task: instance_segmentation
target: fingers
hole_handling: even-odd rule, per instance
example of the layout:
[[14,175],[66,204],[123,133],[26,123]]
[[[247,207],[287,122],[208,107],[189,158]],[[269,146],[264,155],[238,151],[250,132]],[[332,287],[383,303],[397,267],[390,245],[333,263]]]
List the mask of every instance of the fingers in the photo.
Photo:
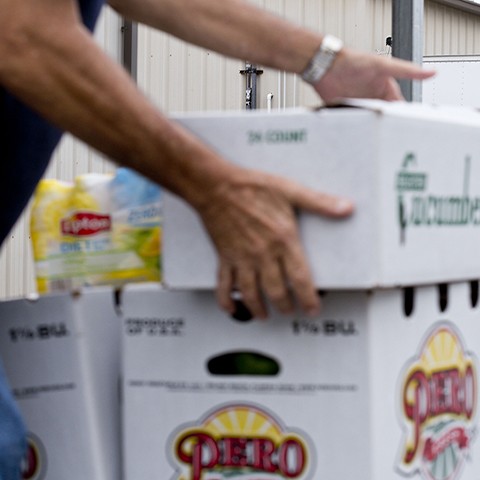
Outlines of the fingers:
[[307,263],[306,264],[305,255],[300,243],[299,242],[292,245],[292,250],[290,255],[284,258],[284,265],[285,277],[288,278],[290,288],[293,295],[296,299],[302,310],[311,316],[318,314],[320,307],[320,299],[318,295]]
[[337,57],[331,68],[315,87],[317,92],[328,105],[339,98],[375,98],[387,100],[404,100],[398,90],[398,84],[394,89],[393,85],[396,79],[425,80],[435,75],[435,71],[425,69],[418,65],[402,59],[381,57],[344,48]]
[[240,265],[235,272],[235,281],[236,287],[240,292],[242,296],[242,300],[255,318],[265,319],[267,316],[267,310],[262,296],[261,289],[258,282],[258,271],[254,268],[250,268],[245,265]]
[[218,273],[217,300],[221,308],[231,315],[235,314],[235,303],[232,297],[234,292],[239,292],[242,301],[254,317],[263,319],[267,317],[267,310],[263,300],[260,287],[257,278],[258,274],[255,268],[248,268],[242,263],[238,268],[225,262],[221,262]]
[[287,196],[292,205],[299,208],[325,216],[336,218],[344,218],[350,216],[354,210],[354,206],[353,202],[346,198],[322,193],[312,189],[307,188],[297,183],[284,178],[278,178],[281,187]]
[[296,303],[301,310],[310,315],[318,314],[320,303],[304,254],[299,242],[292,242],[288,244],[289,251],[282,257],[277,258],[268,256],[249,268],[242,264],[236,267],[222,262],[219,269],[217,293],[217,300],[221,307],[230,314],[235,313],[235,305],[232,299],[232,292],[239,292],[243,303],[254,317],[262,319],[267,318],[268,314],[265,299],[267,299],[274,309],[284,314],[293,313]]
[[269,259],[262,265],[262,269],[259,273],[259,280],[261,288],[264,290],[266,296],[277,310],[283,313],[287,314],[292,312],[294,308],[294,302],[288,284],[289,280],[284,271],[281,259],[273,258],[274,259]]
[[286,284],[285,278],[278,262],[272,262],[272,265],[254,266],[253,265],[249,268],[244,265],[236,267],[228,265],[224,263],[220,266],[219,272],[217,292],[217,300],[219,304],[227,313],[232,314],[235,312],[235,305],[232,296],[233,292],[238,292],[243,303],[248,309],[253,317],[264,319],[269,315],[264,300],[264,295],[269,298],[274,308],[283,313],[290,313],[293,309],[293,303]]
[[415,64],[408,61],[396,58],[392,58],[387,60],[384,66],[387,74],[395,78],[400,79],[425,80],[433,76],[437,73],[433,70],[425,69]]
[[218,271],[217,288],[216,293],[217,301],[221,308],[230,314],[234,314],[235,307],[234,302],[232,298],[232,294],[234,286],[233,279],[233,271],[231,267],[221,261]]
[[[238,273],[238,278],[234,288],[229,286],[229,281],[219,282],[217,290],[217,300],[220,306],[228,313],[232,315],[235,311],[235,306],[232,297],[232,291],[238,291],[244,304],[255,318],[263,319],[267,318],[268,313],[264,298],[265,296],[274,309],[284,314],[293,313],[295,304],[294,297],[300,309],[309,315],[313,315],[319,312],[320,302],[307,268],[300,266],[298,261],[288,261],[288,273],[284,273],[280,261],[276,260],[269,267],[259,271],[242,268]],[[295,265],[293,270],[289,267]]]

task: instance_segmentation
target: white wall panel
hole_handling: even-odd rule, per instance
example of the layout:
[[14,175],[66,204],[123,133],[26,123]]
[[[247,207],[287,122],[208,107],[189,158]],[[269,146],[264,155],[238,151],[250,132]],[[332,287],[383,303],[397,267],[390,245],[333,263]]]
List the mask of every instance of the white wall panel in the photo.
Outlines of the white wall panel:
[[[224,58],[210,51],[190,46],[169,36],[140,26],[138,30],[138,81],[140,87],[158,107],[167,113],[178,111],[243,109],[245,101],[245,78],[238,72],[245,67],[244,62]],[[391,35],[391,0],[248,0],[259,6],[316,31],[332,33],[343,38],[347,46],[379,54],[390,54],[384,40]],[[429,0],[425,0],[425,55],[467,55],[480,54],[480,17],[453,9]],[[12,233],[12,238],[4,247],[0,255],[0,298],[22,295],[34,290],[33,273],[26,217],[23,217]],[[258,77],[258,108],[267,108],[267,95],[273,94],[272,109],[299,106],[314,106],[319,104],[319,100],[311,88],[305,85],[294,75],[264,69],[264,74]],[[56,178],[71,180],[78,174],[91,171],[100,172],[110,171],[115,167],[86,146],[66,136],[57,150],[47,175]],[[96,31],[97,42],[114,58],[119,60],[121,43],[120,20],[110,9],[105,9]]]

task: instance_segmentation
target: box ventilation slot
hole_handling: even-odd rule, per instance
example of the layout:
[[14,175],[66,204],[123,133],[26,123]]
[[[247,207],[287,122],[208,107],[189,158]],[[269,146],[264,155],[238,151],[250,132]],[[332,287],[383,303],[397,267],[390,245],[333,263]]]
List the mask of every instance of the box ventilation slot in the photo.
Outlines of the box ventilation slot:
[[210,358],[207,363],[207,368],[210,373],[214,375],[245,375],[268,376],[275,376],[279,374],[280,370],[280,365],[278,361],[271,357],[261,353],[250,351],[237,351],[226,353]]
[[479,296],[479,282],[480,281],[476,280],[470,282],[470,296],[471,306],[472,308],[476,308],[478,304]]
[[439,296],[438,298],[439,304],[439,308],[441,312],[445,312],[447,310],[448,306],[448,284],[444,283],[438,285],[438,292]]
[[412,287],[407,287],[403,289],[403,305],[404,313],[406,317],[410,317],[413,313],[415,304],[415,289]]

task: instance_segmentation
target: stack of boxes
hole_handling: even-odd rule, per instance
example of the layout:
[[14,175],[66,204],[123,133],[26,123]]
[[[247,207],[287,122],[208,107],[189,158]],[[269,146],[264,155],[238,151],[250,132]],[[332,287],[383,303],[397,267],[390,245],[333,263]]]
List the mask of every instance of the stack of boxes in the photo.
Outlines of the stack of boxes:
[[[480,340],[480,254],[480,114],[474,111],[398,103],[356,102],[341,107],[312,111],[302,109],[276,113],[258,112],[178,116],[177,120],[236,164],[289,177],[315,190],[352,198],[357,208],[351,219],[331,220],[306,212],[299,213],[300,234],[322,298],[322,312],[312,319],[301,312],[283,316],[272,310],[268,320],[255,320],[246,315],[229,316],[218,308],[213,291],[216,285],[215,252],[195,213],[180,199],[165,194],[163,233],[163,272],[166,288],[154,283],[127,286],[116,297],[110,288],[86,289],[78,295],[65,294],[0,303],[0,351],[15,394],[31,432],[31,450],[23,472],[26,479],[158,480],[321,480],[377,480],[411,478],[426,480],[477,480],[480,476],[480,442],[477,438]],[[121,400],[116,387],[120,373],[123,381]]]
[[477,480],[480,474],[480,444],[477,440],[480,333],[480,309],[478,301],[480,226],[480,114],[472,111],[378,102],[355,102],[347,107],[317,111],[297,110],[283,113],[219,114],[178,117],[178,121],[234,163],[286,176],[317,190],[352,198],[357,206],[353,218],[336,222],[302,211],[298,223],[317,286],[323,290],[322,312],[315,318],[274,313],[265,321],[232,318],[218,309],[213,292],[216,282],[215,251],[193,210],[176,197],[166,195],[164,215],[164,277],[168,290],[142,286],[127,289],[124,296],[124,459],[126,479],[155,478],[178,480],[256,479],[339,479],[378,480],[409,477],[433,480]]

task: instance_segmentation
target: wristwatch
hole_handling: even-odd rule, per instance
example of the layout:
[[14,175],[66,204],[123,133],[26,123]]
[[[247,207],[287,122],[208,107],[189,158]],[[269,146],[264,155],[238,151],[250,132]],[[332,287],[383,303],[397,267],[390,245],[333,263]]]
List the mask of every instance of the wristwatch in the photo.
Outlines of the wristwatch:
[[319,48],[310,61],[308,65],[301,75],[303,80],[310,84],[316,84],[325,74],[330,67],[339,51],[343,48],[343,42],[338,38],[332,35],[325,35]]

